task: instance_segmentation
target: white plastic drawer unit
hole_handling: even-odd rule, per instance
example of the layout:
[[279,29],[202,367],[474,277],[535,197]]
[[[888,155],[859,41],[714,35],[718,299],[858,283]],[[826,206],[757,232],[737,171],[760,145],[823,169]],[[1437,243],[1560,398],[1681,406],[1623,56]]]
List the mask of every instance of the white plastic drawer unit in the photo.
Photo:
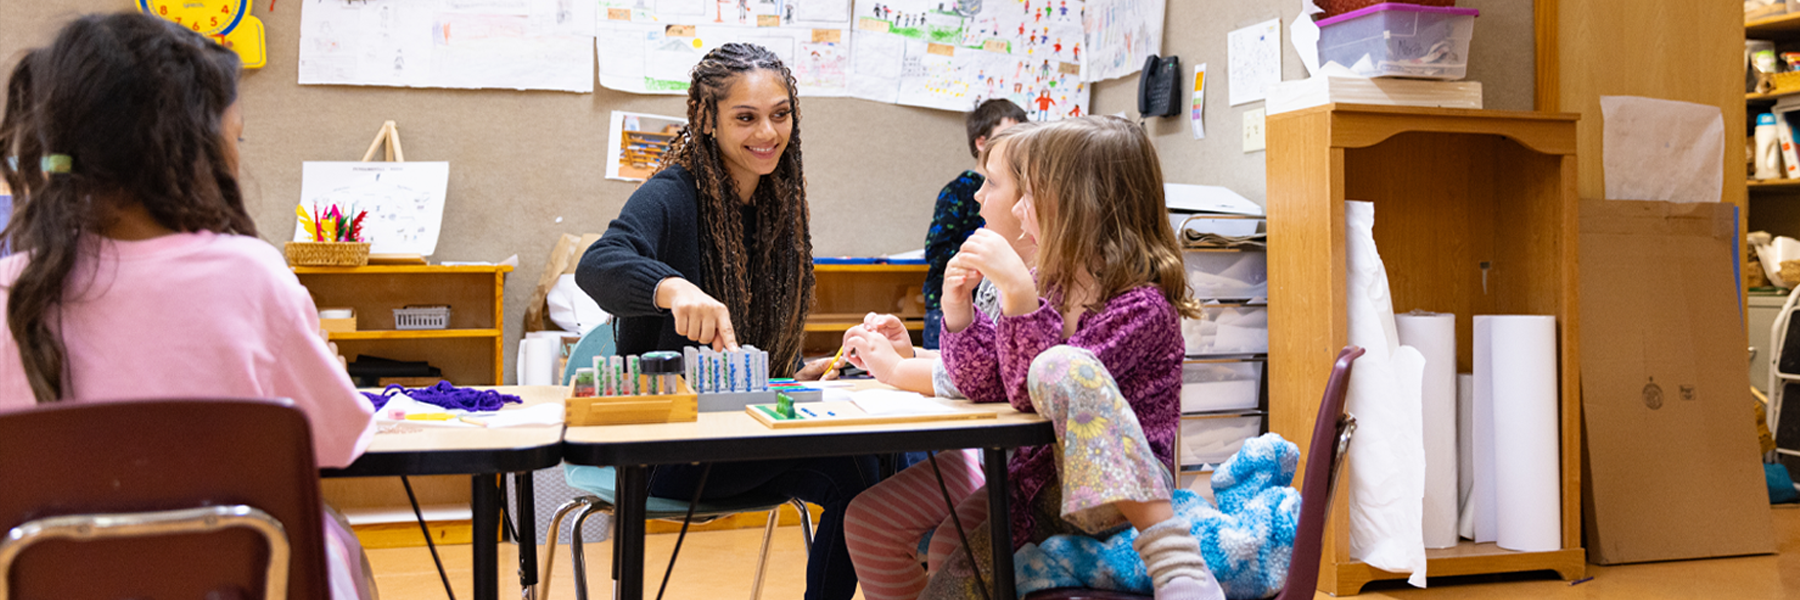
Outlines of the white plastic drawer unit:
[[1208,416],[1183,416],[1180,423],[1180,440],[1177,453],[1182,472],[1211,470],[1235,454],[1248,439],[1261,435],[1264,429],[1264,413],[1253,412]]
[[1255,410],[1259,408],[1263,387],[1263,378],[1266,362],[1262,359],[1200,359],[1187,361],[1182,365],[1181,408],[1182,414]]
[[1207,303],[1200,319],[1182,319],[1181,328],[1187,355],[1191,357],[1266,354],[1269,346],[1267,304],[1259,302],[1253,303],[1240,302],[1236,303]]
[[1188,287],[1195,298],[1203,300],[1243,300],[1267,298],[1268,292],[1266,252],[1258,250],[1199,250],[1191,249],[1183,252]]

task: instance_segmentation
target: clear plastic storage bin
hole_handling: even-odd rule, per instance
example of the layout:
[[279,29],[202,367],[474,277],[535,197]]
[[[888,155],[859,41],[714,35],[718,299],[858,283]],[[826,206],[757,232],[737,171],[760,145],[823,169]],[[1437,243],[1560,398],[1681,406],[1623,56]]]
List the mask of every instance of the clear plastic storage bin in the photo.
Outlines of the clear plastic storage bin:
[[1243,251],[1184,251],[1184,261],[1189,289],[1196,298],[1209,299],[1243,299],[1264,298],[1268,297],[1267,267],[1266,252],[1247,250]]
[[1203,306],[1202,319],[1182,319],[1181,326],[1186,353],[1190,356],[1230,356],[1267,353],[1269,344],[1267,306],[1260,304],[1208,304]]
[[1364,76],[1377,77],[1387,76],[1447,80],[1458,80],[1465,77],[1476,9],[1426,6],[1397,3],[1383,3],[1320,21],[1319,55],[1321,61],[1337,62]]
[[1243,361],[1191,361],[1183,364],[1180,403],[1182,413],[1253,410],[1259,407],[1262,378],[1264,363],[1259,360]]
[[1178,450],[1179,463],[1182,471],[1210,470],[1228,459],[1240,449],[1245,441],[1261,434],[1263,425],[1263,416],[1255,414],[1212,417],[1183,417],[1180,424],[1180,446]]

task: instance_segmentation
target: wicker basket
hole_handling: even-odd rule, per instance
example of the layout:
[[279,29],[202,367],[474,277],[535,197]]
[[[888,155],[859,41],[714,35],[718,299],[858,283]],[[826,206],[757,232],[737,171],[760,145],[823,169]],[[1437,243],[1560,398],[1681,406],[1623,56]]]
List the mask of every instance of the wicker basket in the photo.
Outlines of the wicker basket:
[[371,243],[343,242],[285,242],[285,253],[288,264],[296,266],[332,266],[353,267],[367,265]]
[[[1317,18],[1323,19],[1333,17],[1383,3],[1385,0],[1316,0],[1316,4],[1325,12]],[[1455,6],[1455,0],[1411,0],[1405,4],[1424,6],[1449,7]]]

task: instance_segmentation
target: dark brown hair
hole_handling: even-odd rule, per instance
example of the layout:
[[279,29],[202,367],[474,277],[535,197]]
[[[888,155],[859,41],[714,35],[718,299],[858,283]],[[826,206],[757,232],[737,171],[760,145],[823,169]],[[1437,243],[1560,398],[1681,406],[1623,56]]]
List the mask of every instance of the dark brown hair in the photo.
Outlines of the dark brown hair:
[[[159,225],[178,232],[207,231],[255,236],[256,232],[227,156],[221,117],[236,100],[240,61],[234,53],[187,29],[155,17],[131,12],[83,16],[64,27],[49,46],[30,51],[10,76],[5,114],[0,120],[0,148],[10,160],[0,162],[0,173],[15,192],[15,212],[1,236],[31,258],[10,289],[6,309],[7,326],[18,346],[26,377],[39,404],[69,396],[65,383],[67,355],[57,322],[79,257],[94,255],[94,235],[103,230],[117,207],[105,204],[108,197],[141,205]],[[48,155],[66,155],[71,161],[70,173],[44,173],[39,162]]]
[[1154,284],[1181,315],[1197,319],[1200,308],[1188,291],[1183,260],[1167,215],[1160,162],[1153,144],[1138,125],[1117,117],[1099,116],[1063,120],[1024,131],[1009,144],[1009,156],[1025,163],[1024,191],[1034,202],[1041,234],[1037,263],[1040,288],[1053,291],[1072,290],[1082,269],[1093,276],[1096,295],[1088,310],[1100,310],[1104,303],[1134,287]]
[[976,141],[985,136],[991,136],[995,127],[1005,120],[1011,120],[1017,123],[1025,123],[1029,119],[1024,110],[1008,99],[998,98],[984,101],[968,114],[965,118],[969,148],[972,156],[981,161],[981,154]]
[[[779,58],[765,48],[751,44],[727,43],[709,52],[693,69],[688,101],[688,122],[673,141],[663,168],[678,164],[694,176],[698,185],[698,216],[705,291],[728,306],[737,341],[757,345],[769,353],[772,376],[790,376],[800,356],[805,320],[813,303],[814,280],[808,206],[802,169],[800,112],[795,79]],[[773,173],[763,176],[751,195],[758,231],[744,232],[738,191],[711,132],[718,129],[719,105],[745,73],[764,69],[777,75],[786,85],[793,131]],[[755,240],[753,254],[746,245],[746,237]]]

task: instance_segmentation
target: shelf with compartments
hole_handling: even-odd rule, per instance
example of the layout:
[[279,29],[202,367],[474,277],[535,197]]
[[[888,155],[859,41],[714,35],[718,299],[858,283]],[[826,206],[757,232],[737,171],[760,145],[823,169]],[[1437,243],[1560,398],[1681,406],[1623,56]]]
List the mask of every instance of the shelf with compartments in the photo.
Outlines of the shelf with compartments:
[[[1267,177],[1269,222],[1283,234],[1270,239],[1270,429],[1302,447],[1302,473],[1318,408],[1336,353],[1348,343],[1345,201],[1373,201],[1376,210],[1375,239],[1388,273],[1393,312],[1428,309],[1457,314],[1459,372],[1471,371],[1472,314],[1539,314],[1556,316],[1558,347],[1562,549],[1548,552],[1515,552],[1466,541],[1450,549],[1426,551],[1430,577],[1549,570],[1570,581],[1584,575],[1586,558],[1582,547],[1578,287],[1577,115],[1567,114],[1334,104],[1270,116],[1267,125]],[[1350,558],[1348,494],[1336,494],[1324,538],[1319,589],[1337,596],[1357,594],[1368,581],[1406,578]],[[1484,287],[1482,264],[1491,264]]]
[[1267,256],[1260,246],[1225,247],[1195,244],[1185,232],[1197,226],[1199,230],[1232,230],[1220,235],[1247,235],[1264,230],[1262,217],[1198,214],[1184,218],[1177,226],[1177,234],[1184,240],[1183,257],[1191,294],[1204,305],[1202,319],[1183,319],[1183,337],[1188,353],[1183,365],[1180,430],[1175,451],[1179,486],[1192,489],[1206,486],[1212,470],[1240,448],[1244,441],[1267,432]]
[[[814,264],[816,303],[806,322],[803,352],[810,356],[834,354],[841,344],[843,331],[861,322],[864,316],[871,312],[892,314],[899,318],[913,331],[922,331],[925,317],[923,286],[928,269],[926,264]],[[914,343],[919,344],[923,340],[915,336]]]
[[[354,308],[356,331],[334,331],[329,336],[344,357],[354,362],[361,354],[404,361],[424,361],[442,370],[443,378],[456,385],[500,385],[504,373],[502,328],[504,283],[510,266],[438,266],[408,265],[345,268],[297,267],[293,270],[320,308]],[[448,305],[451,309],[444,329],[396,329],[394,309],[416,305]]]

